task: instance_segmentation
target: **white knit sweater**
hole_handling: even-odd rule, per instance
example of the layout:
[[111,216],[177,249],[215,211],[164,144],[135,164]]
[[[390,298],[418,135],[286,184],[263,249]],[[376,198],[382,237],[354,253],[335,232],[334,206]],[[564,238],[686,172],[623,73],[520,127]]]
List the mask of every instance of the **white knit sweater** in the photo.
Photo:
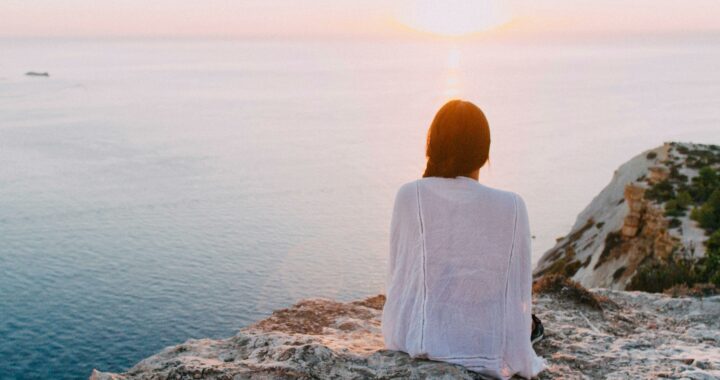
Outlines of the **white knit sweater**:
[[459,364],[489,376],[506,379],[516,374],[528,378],[535,376],[544,368],[545,362],[535,354],[530,342],[531,324],[531,240],[526,207],[521,197],[514,193],[493,189],[467,177],[445,178],[431,177],[404,184],[397,193],[391,225],[390,254],[386,288],[387,299],[383,310],[382,327],[386,348],[406,352],[412,356]]

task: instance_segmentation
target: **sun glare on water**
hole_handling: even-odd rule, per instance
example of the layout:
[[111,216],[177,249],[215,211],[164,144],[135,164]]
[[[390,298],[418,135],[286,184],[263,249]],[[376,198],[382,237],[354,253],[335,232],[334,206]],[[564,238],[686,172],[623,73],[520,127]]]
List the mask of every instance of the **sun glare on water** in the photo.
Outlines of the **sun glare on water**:
[[415,0],[409,2],[409,9],[404,9],[398,18],[405,25],[416,30],[442,36],[461,36],[480,32],[492,29],[508,22],[510,17],[504,0]]

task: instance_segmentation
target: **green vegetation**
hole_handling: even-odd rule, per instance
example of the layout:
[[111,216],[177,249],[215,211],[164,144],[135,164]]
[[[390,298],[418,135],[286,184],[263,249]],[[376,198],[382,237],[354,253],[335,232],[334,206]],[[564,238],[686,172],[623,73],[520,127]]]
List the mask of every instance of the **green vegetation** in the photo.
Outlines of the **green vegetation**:
[[571,277],[579,270],[582,265],[579,261],[575,259],[575,249],[571,246],[567,246],[565,250],[563,257],[558,259],[554,261],[552,265],[539,273],[540,275],[553,274],[557,274],[569,277]]
[[688,191],[683,190],[683,191],[678,192],[675,198],[668,200],[665,204],[665,215],[669,217],[676,217],[685,216],[688,207],[694,204],[694,200]]
[[676,195],[674,189],[673,183],[669,180],[664,180],[666,181],[659,182],[655,184],[645,192],[645,198],[656,201],[659,203],[664,203],[674,199]]
[[678,285],[693,286],[695,283],[702,282],[700,276],[701,268],[692,260],[678,257],[674,254],[668,261],[662,261],[652,257],[642,264],[628,286],[628,290],[640,290],[650,292],[661,292],[674,286]]
[[669,228],[671,229],[676,228],[681,226],[682,224],[681,220],[677,218],[672,218],[669,223]]
[[614,272],[613,277],[616,280],[620,279],[626,270],[627,268],[624,266],[619,268]]
[[609,232],[606,237],[604,247],[598,260],[594,267],[595,270],[601,265],[608,260],[613,249],[621,245],[622,243],[622,237],[620,231]]
[[628,287],[629,290],[639,290],[651,292],[663,292],[672,289],[676,292],[683,289],[692,288],[696,289],[703,288],[720,288],[720,230],[717,230],[707,242],[707,248],[705,257],[698,261],[675,253],[666,261],[662,261],[655,258],[650,259],[641,265]]
[[697,221],[699,224],[710,236],[706,243],[706,253],[703,260],[701,274],[698,282],[709,282],[720,287],[720,176],[717,171],[711,169],[707,167],[700,170],[699,181],[692,181],[703,187],[703,193],[697,192],[701,195],[708,194],[705,202],[694,208],[691,214],[691,218]]
[[574,276],[577,271],[579,270],[582,265],[579,261],[575,260],[565,265],[563,274],[569,277],[570,277]]
[[720,164],[720,155],[717,154],[717,150],[711,148],[714,146],[711,146],[709,150],[705,150],[699,149],[688,150],[687,157],[687,166],[691,168],[700,168],[713,165]]
[[554,263],[540,272],[537,275],[556,274],[560,274],[566,276],[571,277],[582,267],[587,265],[579,262],[575,257],[575,252],[576,244],[583,235],[595,225],[594,219],[590,218],[580,229],[570,234],[565,238],[559,238],[558,241],[567,240],[548,256],[548,260]]
[[[720,287],[720,147],[713,145],[695,148],[671,144],[677,152],[685,156],[685,165],[689,168],[698,170],[698,174],[690,181],[687,176],[681,173],[682,164],[671,160],[665,162],[670,171],[667,180],[654,184],[645,193],[646,198],[663,204],[666,217],[670,218],[669,227],[674,228],[681,226],[681,218],[689,214],[710,237],[706,243],[706,253],[704,258],[697,260],[674,251],[667,260],[652,258],[640,265],[628,288],[632,290],[641,290],[653,292],[670,291],[674,294],[705,287]],[[606,247],[614,241],[614,237],[608,236]],[[603,252],[603,257],[610,252]]]
[[655,184],[646,191],[646,197],[664,205],[665,215],[670,218],[670,228],[680,227],[681,221],[677,218],[685,216],[690,210],[690,218],[696,221],[710,236],[706,244],[706,254],[703,259],[697,260],[680,255],[676,251],[665,261],[654,258],[649,259],[641,265],[632,280],[629,289],[656,292],[671,290],[675,293],[703,286],[711,286],[720,287],[720,168],[715,168],[720,162],[720,147],[710,145],[709,150],[691,149],[681,146],[676,146],[677,152],[687,155],[686,164],[689,168],[699,169],[698,174],[690,181],[679,172],[680,165],[669,162],[670,174],[667,180]]
[[696,203],[702,203],[708,200],[714,191],[720,188],[720,176],[717,171],[710,167],[703,167],[699,172],[698,176],[693,179],[687,190]]
[[[662,162],[669,170],[667,179],[654,184],[645,191],[645,198],[653,201],[664,207],[664,214],[669,220],[669,228],[680,228],[687,216],[696,221],[709,237],[706,243],[706,255],[699,260],[691,255],[692,247],[677,246],[668,258],[660,259],[651,254],[637,269],[627,289],[654,292],[670,291],[674,294],[705,294],[720,288],[720,146],[710,145],[699,145],[687,146],[671,143],[672,148],[670,157]],[[576,242],[593,226],[597,229],[602,229],[604,224],[588,220],[584,226],[565,238],[565,242],[555,250],[551,258],[554,263],[539,274],[571,277],[580,269],[590,265],[593,256],[588,256],[581,262],[576,256]],[[620,230],[607,234],[603,250],[594,266],[596,269],[612,258],[624,243]],[[616,281],[625,275],[628,268],[620,267],[612,274]],[[589,249],[597,233],[583,246],[582,251]],[[657,154],[650,152],[646,157],[650,160],[658,159]],[[697,170],[691,181],[688,176],[693,169]],[[647,177],[643,175],[637,181],[643,181]],[[618,205],[624,202],[623,198],[618,201]]]
[[673,181],[677,183],[685,183],[688,181],[688,177],[680,172],[680,165],[678,164],[671,164],[670,169],[669,178]]
[[691,218],[699,223],[701,227],[711,233],[720,229],[720,188],[717,188],[710,196],[706,202],[692,211]]
[[703,275],[705,282],[709,282],[719,287],[720,287],[720,230],[713,233],[707,242],[707,248],[705,260],[704,259]]

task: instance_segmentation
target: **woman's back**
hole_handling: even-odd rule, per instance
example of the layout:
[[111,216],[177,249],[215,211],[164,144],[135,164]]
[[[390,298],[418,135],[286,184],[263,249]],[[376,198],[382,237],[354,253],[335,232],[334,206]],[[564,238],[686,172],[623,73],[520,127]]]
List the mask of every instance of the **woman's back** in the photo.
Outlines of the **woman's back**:
[[489,188],[468,177],[453,178],[428,177],[404,185],[397,193],[391,226],[391,241],[386,303],[383,313],[383,333],[387,348],[404,351],[413,356],[456,363],[489,375],[508,378],[515,374],[530,377],[542,370],[542,360],[536,356],[530,343],[531,272],[530,255],[530,236],[526,209],[523,200],[514,193]]

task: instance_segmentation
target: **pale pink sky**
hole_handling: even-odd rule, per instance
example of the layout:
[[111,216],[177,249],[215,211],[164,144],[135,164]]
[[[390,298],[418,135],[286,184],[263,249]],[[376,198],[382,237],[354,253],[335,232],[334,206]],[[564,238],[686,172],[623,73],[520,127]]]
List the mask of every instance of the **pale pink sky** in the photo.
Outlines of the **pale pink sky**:
[[396,21],[424,4],[433,3],[447,4],[469,2],[496,2],[508,8],[513,21],[506,30],[519,33],[570,32],[602,34],[607,33],[645,32],[651,33],[709,31],[720,31],[720,0],[445,0],[183,0],[134,0],[112,1],[90,0],[3,0],[0,4],[0,36],[228,36],[389,35],[400,35],[408,32]]

